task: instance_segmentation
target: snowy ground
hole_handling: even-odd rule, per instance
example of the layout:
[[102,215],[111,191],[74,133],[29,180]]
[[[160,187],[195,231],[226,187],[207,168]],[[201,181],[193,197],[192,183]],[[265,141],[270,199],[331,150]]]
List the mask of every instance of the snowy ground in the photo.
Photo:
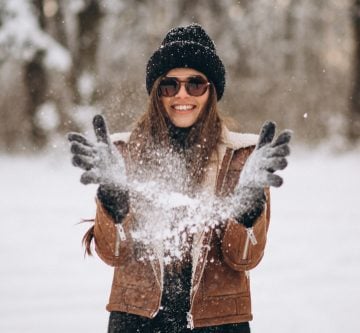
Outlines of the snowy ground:
[[[252,326],[252,333],[303,333],[360,332],[360,214],[359,210],[360,166],[360,152],[347,153],[335,156],[321,151],[312,152],[295,150],[288,169],[284,172],[285,182],[283,188],[272,190],[272,218],[266,255],[260,265],[252,273],[252,286],[254,319]],[[39,157],[14,157],[0,156],[1,193],[0,200],[1,231],[0,240],[0,332],[8,333],[75,332],[97,333],[106,331],[108,315],[104,308],[106,304],[112,277],[112,269],[95,258],[84,259],[80,240],[88,226],[76,222],[94,215],[94,186],[84,187],[78,182],[80,171],[70,166],[68,153]]]

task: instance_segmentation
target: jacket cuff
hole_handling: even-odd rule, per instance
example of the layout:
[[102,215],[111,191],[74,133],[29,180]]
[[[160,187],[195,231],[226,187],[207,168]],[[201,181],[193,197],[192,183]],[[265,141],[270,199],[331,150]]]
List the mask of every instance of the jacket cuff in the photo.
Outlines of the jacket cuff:
[[97,197],[108,214],[111,216],[115,223],[121,223],[124,217],[128,214],[129,210],[129,195],[127,191],[123,191],[115,187],[106,185],[99,185],[97,192]]
[[243,225],[247,228],[248,228],[252,227],[257,220],[259,218],[263,211],[265,206],[266,199],[264,191],[262,191],[261,197],[255,201],[251,208],[247,211],[244,213],[240,215],[235,217],[235,220],[239,223]]

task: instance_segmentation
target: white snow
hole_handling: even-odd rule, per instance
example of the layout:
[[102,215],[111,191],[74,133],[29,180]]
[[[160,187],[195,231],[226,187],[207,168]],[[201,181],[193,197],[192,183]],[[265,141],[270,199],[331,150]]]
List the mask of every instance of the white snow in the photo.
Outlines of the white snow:
[[55,103],[51,101],[48,101],[39,106],[39,107],[35,115],[35,121],[39,127],[46,131],[50,131],[55,130],[60,123],[60,117]]
[[[270,332],[279,333],[359,332],[358,312],[360,305],[360,213],[358,208],[360,181],[359,173],[360,152],[332,155],[321,150],[309,151],[293,149],[288,169],[281,172],[285,180],[281,188],[272,190],[272,217],[265,257],[258,267],[251,272],[253,309],[252,333]],[[82,186],[79,181],[81,171],[71,166],[69,153],[63,153],[34,157],[0,156],[1,189],[0,200],[1,227],[0,240],[0,332],[77,332],[96,333],[106,331],[108,315],[105,309],[112,281],[112,269],[104,264],[97,258],[84,258],[80,241],[89,224],[77,224],[81,219],[94,217],[94,202],[95,186]]]
[[90,104],[90,100],[95,88],[96,83],[96,79],[95,78],[89,71],[86,71],[80,75],[78,82],[78,90],[83,99],[88,103],[86,104]]
[[2,52],[0,58],[8,57],[12,57],[17,59],[26,60],[32,59],[37,52],[44,52],[44,63],[48,68],[57,70],[61,72],[65,72],[69,70],[72,62],[70,53],[60,44],[49,35],[40,29],[34,10],[29,0],[14,0],[10,1],[6,1],[1,4],[3,6],[2,10],[4,14],[1,18],[2,24],[0,34],[0,48]]

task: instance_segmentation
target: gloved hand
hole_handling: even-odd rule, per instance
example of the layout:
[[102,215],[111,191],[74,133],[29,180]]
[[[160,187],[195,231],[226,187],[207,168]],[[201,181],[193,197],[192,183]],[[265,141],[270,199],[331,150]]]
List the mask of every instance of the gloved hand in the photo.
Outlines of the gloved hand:
[[260,133],[258,142],[254,150],[246,161],[240,176],[239,182],[234,192],[234,197],[238,204],[235,210],[236,219],[247,227],[251,227],[257,218],[262,212],[265,202],[264,188],[272,186],[277,187],[282,186],[283,180],[279,175],[274,174],[277,170],[281,170],[287,167],[287,161],[285,157],[290,154],[289,144],[292,132],[288,130],[283,131],[273,143],[276,124],[268,120],[263,126]]
[[129,210],[129,196],[126,187],[126,173],[124,160],[110,139],[107,129],[104,117],[100,115],[96,115],[93,120],[93,126],[97,142],[93,143],[86,137],[79,133],[68,133],[68,139],[71,144],[70,150],[73,155],[72,160],[73,165],[86,171],[80,177],[80,182],[86,185],[91,183],[100,185],[97,194],[99,199],[117,224],[119,223]]

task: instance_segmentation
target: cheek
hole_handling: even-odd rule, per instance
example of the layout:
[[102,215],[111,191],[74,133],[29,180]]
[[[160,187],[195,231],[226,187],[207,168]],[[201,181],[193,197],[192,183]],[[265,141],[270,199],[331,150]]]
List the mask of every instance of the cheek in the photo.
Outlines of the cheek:
[[167,99],[161,98],[161,101],[160,99],[163,108],[168,114],[168,111],[170,107],[170,101],[165,100]]
[[205,94],[198,99],[198,102],[201,109],[204,109],[206,106],[208,102],[209,98],[209,93],[207,93]]

